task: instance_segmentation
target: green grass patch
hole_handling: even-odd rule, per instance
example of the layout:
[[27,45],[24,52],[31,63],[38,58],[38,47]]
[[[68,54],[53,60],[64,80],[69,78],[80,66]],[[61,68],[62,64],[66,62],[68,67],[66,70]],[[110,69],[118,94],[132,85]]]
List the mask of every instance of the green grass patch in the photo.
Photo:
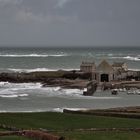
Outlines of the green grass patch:
[[71,129],[86,128],[112,128],[116,127],[117,128],[129,128],[133,127],[134,128],[140,127],[140,120],[138,119],[129,119],[123,118],[105,117],[101,117],[89,115],[68,114],[59,113],[46,112],[44,113],[4,113],[0,114],[0,124],[5,124],[18,127],[20,128],[24,128],[28,129],[33,128],[41,128],[57,130]]
[[85,132],[81,133],[77,132],[70,132],[72,133],[67,133],[61,134],[67,138],[67,140],[140,140],[140,134],[136,133],[128,132],[129,133],[125,132],[121,133],[123,132]]
[[[39,128],[49,129],[56,130],[63,130],[68,129],[89,128],[115,128],[113,127],[120,128],[136,128],[140,127],[140,120],[138,119],[114,118],[116,117],[101,117],[89,115],[70,114],[58,113],[49,112],[46,112],[42,113],[1,113],[0,116],[0,124],[4,124],[14,126],[21,128],[29,129],[34,128],[32,129]],[[66,140],[117,140],[125,140],[123,139],[132,140],[139,140],[140,138],[140,134],[133,132],[66,132],[64,133],[58,133],[58,135],[67,137],[66,138]],[[29,139],[22,137],[12,136],[8,136],[6,137],[0,137],[0,140],[29,140]]]

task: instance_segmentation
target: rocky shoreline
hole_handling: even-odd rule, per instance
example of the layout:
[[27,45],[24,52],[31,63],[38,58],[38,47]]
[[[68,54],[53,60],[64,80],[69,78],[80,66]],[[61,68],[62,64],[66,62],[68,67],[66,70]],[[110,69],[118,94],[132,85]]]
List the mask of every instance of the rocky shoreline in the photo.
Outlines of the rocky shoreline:
[[89,79],[84,77],[87,74],[83,74],[77,73],[74,71],[48,71],[46,72],[39,72],[21,73],[0,73],[0,81],[3,82],[21,83],[35,82],[39,82],[42,83],[43,87],[48,86],[52,86],[54,87],[59,86],[63,88],[72,88],[81,89],[85,88],[87,84],[89,81]]
[[[43,87],[49,86],[56,87],[58,86],[62,88],[71,88],[80,89],[84,89],[90,81],[91,74],[89,73],[82,73],[79,71],[71,70],[73,71],[66,71],[61,70],[57,71],[47,71],[41,72],[35,71],[37,72],[32,72],[28,73],[24,72],[18,73],[20,72],[10,73],[5,73],[7,72],[0,73],[0,82],[4,82],[21,83],[25,83],[34,82],[34,83],[38,82],[42,83]],[[104,90],[109,89],[121,89],[125,88],[129,90],[129,89],[134,88],[140,89],[140,81],[114,81],[106,83],[98,84],[98,86],[103,86],[103,88]]]

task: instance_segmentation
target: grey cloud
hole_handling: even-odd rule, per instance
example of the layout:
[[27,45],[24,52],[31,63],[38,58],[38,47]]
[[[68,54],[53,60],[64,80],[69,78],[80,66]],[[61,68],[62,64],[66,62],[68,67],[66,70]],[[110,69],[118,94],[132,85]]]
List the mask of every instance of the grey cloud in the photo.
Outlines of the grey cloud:
[[21,3],[23,1],[21,0],[0,0],[0,6],[3,6],[11,4],[13,5],[17,5]]
[[0,0],[0,45],[37,45],[65,45],[72,46],[76,45],[78,46],[83,45],[87,46],[106,45],[140,45],[140,39],[139,41],[140,31],[139,27],[140,23],[140,8],[139,10],[140,0],[77,0]]
[[68,1],[69,3],[69,0],[57,0],[58,2],[56,6],[56,9],[58,7],[59,8],[63,8]]

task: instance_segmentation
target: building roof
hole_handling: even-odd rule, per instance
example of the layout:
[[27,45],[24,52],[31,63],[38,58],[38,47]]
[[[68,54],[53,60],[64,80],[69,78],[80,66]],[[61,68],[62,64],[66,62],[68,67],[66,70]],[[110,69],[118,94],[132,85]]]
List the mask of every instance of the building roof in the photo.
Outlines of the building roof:
[[95,65],[95,62],[82,62],[81,66],[91,66]]
[[105,60],[104,60],[98,65],[97,70],[97,71],[102,72],[108,72],[106,73],[111,72],[113,71],[113,67]]
[[122,62],[114,62],[112,66],[115,67],[121,67],[126,63]]

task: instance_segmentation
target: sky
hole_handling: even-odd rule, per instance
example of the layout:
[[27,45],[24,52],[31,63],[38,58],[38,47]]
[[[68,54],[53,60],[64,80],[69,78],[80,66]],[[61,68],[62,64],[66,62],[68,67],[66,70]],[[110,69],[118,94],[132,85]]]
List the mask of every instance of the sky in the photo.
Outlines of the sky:
[[0,46],[57,46],[119,46],[140,46],[140,0],[0,0]]

